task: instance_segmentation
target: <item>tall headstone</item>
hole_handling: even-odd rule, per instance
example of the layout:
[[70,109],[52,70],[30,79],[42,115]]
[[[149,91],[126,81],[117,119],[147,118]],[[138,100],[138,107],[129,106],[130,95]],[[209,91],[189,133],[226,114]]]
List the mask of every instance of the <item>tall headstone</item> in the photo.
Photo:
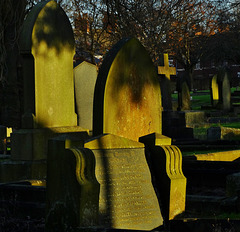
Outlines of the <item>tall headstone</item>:
[[176,75],[176,68],[174,67],[169,67],[169,63],[168,54],[165,53],[161,59],[160,62],[161,63],[160,65],[162,66],[158,66],[158,74],[160,77],[160,84],[162,96],[162,102],[163,110],[172,110],[172,100],[171,95],[170,76],[172,75]]
[[222,109],[226,111],[229,111],[231,108],[231,89],[229,77],[227,72],[225,72],[224,75],[222,82],[222,87],[220,91],[220,98],[222,102]]
[[161,133],[162,129],[161,127],[162,111],[160,86],[157,77],[157,73],[149,55],[145,49],[137,39],[131,38],[133,39],[123,39],[112,48],[104,60],[97,79],[94,98],[93,125],[93,134],[98,135],[104,133],[109,133],[125,137],[137,141],[139,137],[154,132]]
[[75,113],[74,98],[73,62],[73,57],[75,52],[74,43],[74,38],[72,28],[68,18],[65,13],[55,1],[44,1],[34,7],[34,8],[29,14],[23,25],[20,42],[21,53],[23,57],[24,91],[24,112],[22,120],[22,128],[29,128],[58,127],[69,126],[77,126],[77,117]]
[[178,77],[177,82],[178,100],[178,110],[183,110],[181,111],[187,110],[191,110],[191,104],[190,93],[188,81],[186,77],[186,73],[185,75],[181,76]]
[[94,90],[97,77],[97,66],[88,62],[85,61],[80,64],[74,68],[74,72],[75,92],[76,110],[78,117],[78,125],[82,127],[82,128],[86,128],[92,130],[93,105],[94,91]]
[[219,89],[217,81],[217,75],[214,75],[211,82],[211,95],[212,105],[215,107],[219,100]]
[[20,38],[20,46],[22,58],[23,90],[23,105],[22,128],[13,132],[11,140],[12,149],[11,150],[12,160],[42,160],[46,159],[47,151],[47,140],[57,134],[68,133],[73,133],[82,131],[81,127],[77,127],[77,116],[75,112],[74,91],[73,62],[73,56],[75,52],[73,31],[71,25],[67,16],[61,7],[54,1],[45,1],[36,5],[28,15],[24,23]]
[[211,84],[211,98],[213,107],[216,107],[220,109],[225,111],[229,111],[230,110],[232,106],[231,101],[231,93],[230,76],[229,72],[225,69],[227,68],[223,68],[218,71],[218,72],[213,78]]

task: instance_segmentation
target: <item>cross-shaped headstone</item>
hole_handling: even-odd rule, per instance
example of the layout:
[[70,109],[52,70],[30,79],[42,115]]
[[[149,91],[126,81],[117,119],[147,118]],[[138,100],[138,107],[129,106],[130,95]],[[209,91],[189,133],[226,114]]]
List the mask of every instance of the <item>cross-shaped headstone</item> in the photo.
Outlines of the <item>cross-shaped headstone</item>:
[[163,58],[164,58],[163,62],[163,66],[158,66],[158,74],[164,74],[166,77],[167,78],[170,80],[170,75],[176,75],[176,68],[174,67],[169,67],[169,63],[168,54],[166,53],[164,53]]

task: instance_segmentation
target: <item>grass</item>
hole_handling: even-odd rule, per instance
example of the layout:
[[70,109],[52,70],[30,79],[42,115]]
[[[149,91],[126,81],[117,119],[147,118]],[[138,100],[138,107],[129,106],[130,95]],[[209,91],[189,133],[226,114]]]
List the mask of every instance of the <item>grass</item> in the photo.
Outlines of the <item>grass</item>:
[[[192,91],[191,93],[192,99],[192,109],[195,110],[200,110],[202,105],[207,106],[205,105],[210,106],[211,104],[211,99],[209,91],[205,91],[207,93],[209,94],[200,95],[193,95]],[[178,97],[178,94],[174,93],[173,95],[172,93],[172,99],[176,101],[177,101]],[[204,91],[202,91],[200,92],[204,92]]]

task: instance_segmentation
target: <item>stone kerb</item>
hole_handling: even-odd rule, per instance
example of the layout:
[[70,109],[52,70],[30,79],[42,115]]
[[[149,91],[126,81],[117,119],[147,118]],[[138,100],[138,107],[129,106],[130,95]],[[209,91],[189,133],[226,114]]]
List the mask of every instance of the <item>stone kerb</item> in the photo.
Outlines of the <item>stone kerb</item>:
[[110,51],[104,60],[99,72],[96,84],[94,98],[93,125],[93,134],[96,136],[105,133],[109,133],[125,137],[137,141],[141,136],[155,132],[161,134],[162,130],[161,122],[162,118],[161,113],[162,113],[161,94],[159,82],[157,78],[157,72],[147,52],[138,40],[133,38],[134,39],[125,39],[116,44]]

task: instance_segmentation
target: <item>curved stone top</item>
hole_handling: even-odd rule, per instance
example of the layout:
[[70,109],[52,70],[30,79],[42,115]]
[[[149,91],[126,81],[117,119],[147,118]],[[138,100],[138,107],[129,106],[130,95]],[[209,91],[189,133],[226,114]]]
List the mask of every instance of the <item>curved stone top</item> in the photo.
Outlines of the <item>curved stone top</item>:
[[162,134],[161,133],[161,114],[162,110],[161,99],[161,94],[159,82],[157,78],[157,72],[147,51],[137,39],[133,38],[120,40],[112,49],[111,49],[105,58],[99,72],[95,88],[93,119],[93,134],[98,135],[104,133],[110,133],[137,141],[139,137],[155,132]]
[[73,57],[75,52],[73,31],[71,25],[67,16],[61,7],[54,1],[42,2],[35,6],[29,14],[25,21],[21,35],[21,52],[23,56],[24,104],[23,126],[26,128],[63,127],[72,126],[77,126],[77,117],[75,113],[73,69]]
[[52,1],[46,1],[38,3],[30,12],[24,22],[22,30],[20,37],[20,48],[22,52],[31,52],[33,45],[37,46],[37,44],[44,40],[48,47],[54,46],[56,48],[61,43],[68,44],[74,50],[74,40],[73,33],[71,25],[67,16],[63,10],[55,1],[51,0]]

